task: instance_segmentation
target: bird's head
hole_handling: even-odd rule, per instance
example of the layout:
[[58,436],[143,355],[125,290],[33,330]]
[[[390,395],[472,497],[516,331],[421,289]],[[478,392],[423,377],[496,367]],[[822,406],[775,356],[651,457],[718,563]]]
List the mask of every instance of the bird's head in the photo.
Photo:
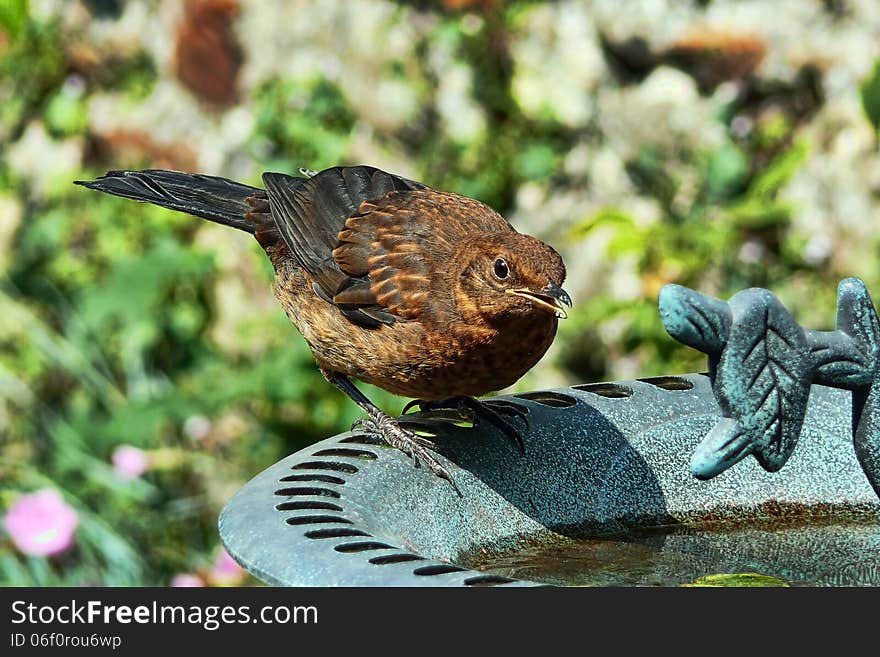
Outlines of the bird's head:
[[480,319],[493,325],[498,325],[520,319],[551,319],[567,317],[565,307],[571,307],[571,299],[561,286],[565,278],[565,267],[561,257],[553,248],[533,237],[511,231],[482,234],[461,246],[455,259],[459,273],[456,283],[455,298],[459,311],[465,319]]

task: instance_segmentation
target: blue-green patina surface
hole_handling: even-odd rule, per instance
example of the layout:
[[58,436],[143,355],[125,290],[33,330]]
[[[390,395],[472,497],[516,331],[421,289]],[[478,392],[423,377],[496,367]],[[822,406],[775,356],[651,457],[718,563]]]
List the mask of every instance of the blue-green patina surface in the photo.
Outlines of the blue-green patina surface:
[[[726,303],[677,286],[667,286],[660,299],[662,321],[673,337],[708,353],[709,373],[579,386],[495,398],[526,409],[525,454],[491,426],[459,427],[427,412],[408,415],[404,421],[431,427],[445,453],[444,463],[462,490],[462,498],[444,481],[412,467],[411,460],[368,434],[351,432],[322,441],[275,464],[249,482],[228,505],[220,517],[221,538],[232,555],[259,579],[278,585],[456,586],[490,584],[534,584],[468,567],[522,546],[551,545],[573,538],[606,537],[628,540],[654,531],[657,545],[717,553],[715,563],[769,564],[777,572],[813,584],[880,584],[880,500],[878,496],[878,327],[876,313],[862,282],[849,278],[840,285],[837,331],[821,332],[801,329],[768,290],[746,290]],[[787,537],[761,529],[769,523],[798,525]],[[779,551],[793,536],[799,543],[792,564]]]

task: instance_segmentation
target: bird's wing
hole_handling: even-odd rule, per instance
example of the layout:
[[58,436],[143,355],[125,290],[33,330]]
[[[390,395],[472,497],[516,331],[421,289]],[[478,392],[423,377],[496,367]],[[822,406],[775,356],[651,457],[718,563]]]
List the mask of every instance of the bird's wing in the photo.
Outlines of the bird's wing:
[[421,191],[391,192],[378,200],[364,202],[346,221],[338,236],[339,245],[331,252],[340,270],[359,281],[340,290],[332,299],[336,304],[374,304],[395,316],[407,319],[423,319],[429,313],[434,321],[443,321],[442,315],[450,308],[438,296],[448,297],[443,275],[462,239],[485,232],[514,230],[501,216],[480,202],[458,195],[433,190]]
[[[324,299],[336,304],[350,320],[365,326],[374,327],[394,321],[394,316],[374,300],[370,302],[356,293],[370,282],[366,275],[343,271],[333,256],[333,250],[339,242],[339,233],[345,226],[346,220],[366,201],[373,201],[381,198],[391,191],[426,189],[423,184],[390,174],[372,167],[331,167],[309,178],[300,178],[278,173],[264,173],[263,178],[273,221],[285,244],[301,266],[312,276],[316,293]],[[347,289],[349,298],[358,302],[336,301],[336,296]]]

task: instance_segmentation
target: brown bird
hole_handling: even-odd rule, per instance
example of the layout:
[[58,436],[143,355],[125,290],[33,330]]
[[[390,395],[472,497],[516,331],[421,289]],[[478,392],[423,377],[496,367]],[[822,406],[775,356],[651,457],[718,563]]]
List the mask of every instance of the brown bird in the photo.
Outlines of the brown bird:
[[380,410],[351,383],[352,377],[400,395],[414,397],[421,408],[453,408],[471,420],[486,419],[523,446],[519,431],[507,418],[524,417],[517,407],[484,404],[473,398],[509,386],[534,366],[550,346],[570,298],[561,287],[566,271],[560,255],[547,244],[513,229],[503,217],[481,202],[365,166],[335,167],[317,173],[302,169],[300,178],[278,173],[263,173],[264,190],[218,177],[161,170],[111,171],[95,181],[76,181],[88,188],[177,210],[252,233],[267,253],[275,269],[274,293],[311,349],[324,376],[366,412],[361,428],[377,435],[458,488],[447,470],[431,454],[437,447]]

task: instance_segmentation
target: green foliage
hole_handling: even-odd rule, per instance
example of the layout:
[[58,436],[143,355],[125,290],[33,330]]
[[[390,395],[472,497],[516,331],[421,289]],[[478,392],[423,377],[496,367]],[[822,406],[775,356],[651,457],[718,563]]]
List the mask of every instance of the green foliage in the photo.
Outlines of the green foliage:
[[29,4],[28,0],[6,0],[0,7],[0,26],[13,40],[17,39],[25,27],[27,20]]
[[64,42],[58,22],[36,23],[22,18],[22,11],[26,11],[27,3],[13,2],[2,6],[7,8],[0,11],[0,18],[14,36],[11,48],[0,59],[0,97],[4,98],[0,106],[0,128],[14,134],[22,130],[28,118],[39,113],[46,99],[61,86],[64,78],[64,58],[60,45]]
[[862,105],[868,119],[878,134],[880,134],[880,59],[874,65],[871,73],[862,83],[860,88]]
[[261,151],[260,156],[268,159],[267,169],[275,171],[295,171],[301,167],[318,170],[338,164],[343,159],[354,120],[341,92],[332,82],[319,78],[306,83],[275,79],[264,84],[255,92],[257,126],[254,142]]
[[[677,371],[691,371],[705,367],[701,357],[671,341],[656,318],[656,297],[663,284],[675,282],[727,299],[738,290],[754,286],[779,288],[779,281],[785,281],[792,271],[809,270],[801,255],[802,249],[788,248],[783,230],[788,226],[793,208],[777,199],[780,191],[797,172],[810,152],[806,141],[796,141],[761,168],[753,171],[750,152],[742,146],[729,141],[710,154],[695,154],[689,169],[671,166],[672,155],[646,149],[630,164],[632,176],[642,189],[656,198],[664,213],[653,222],[639,222],[618,208],[603,208],[574,227],[571,239],[581,239],[599,229],[610,233],[605,254],[610,262],[625,256],[637,258],[643,293],[638,299],[621,301],[601,292],[585,304],[578,304],[573,313],[574,320],[560,328],[564,337],[621,317],[627,320],[620,341],[621,351],[609,351],[607,361],[591,364],[592,371],[576,371],[581,376],[615,377],[614,360],[624,354],[638,353],[646,374],[668,373],[673,362]],[[698,184],[685,205],[679,199],[685,176],[692,176],[696,168]],[[809,282],[817,288],[828,287],[823,276],[814,275]],[[743,244],[749,244],[756,254],[743,256]]]

